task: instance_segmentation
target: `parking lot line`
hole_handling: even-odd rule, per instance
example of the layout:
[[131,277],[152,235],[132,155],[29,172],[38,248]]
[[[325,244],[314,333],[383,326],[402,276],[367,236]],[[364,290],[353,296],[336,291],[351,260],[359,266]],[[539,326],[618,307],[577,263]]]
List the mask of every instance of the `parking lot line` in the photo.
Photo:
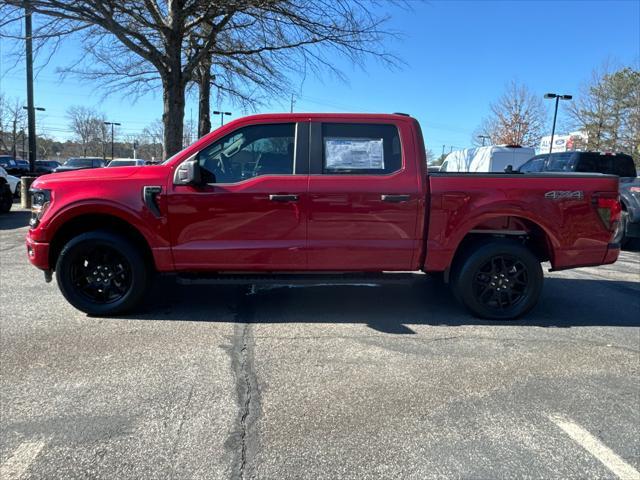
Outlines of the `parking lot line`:
[[20,478],[26,471],[35,459],[45,445],[45,441],[38,441],[24,442],[18,446],[9,459],[0,466],[0,479],[5,480],[15,480]]
[[567,434],[577,443],[594,456],[612,472],[622,480],[640,480],[640,472],[626,462],[614,452],[606,446],[590,433],[579,425],[567,418],[557,415],[549,415],[550,420],[552,421]]

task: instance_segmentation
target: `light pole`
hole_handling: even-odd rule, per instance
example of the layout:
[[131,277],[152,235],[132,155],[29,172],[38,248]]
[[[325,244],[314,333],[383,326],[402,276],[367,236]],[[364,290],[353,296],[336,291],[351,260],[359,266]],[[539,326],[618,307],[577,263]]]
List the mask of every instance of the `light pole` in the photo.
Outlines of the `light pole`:
[[558,109],[559,100],[572,100],[572,95],[563,95],[552,93],[546,93],[544,96],[545,99],[555,99],[555,108],[553,120],[552,132],[550,142],[550,146],[549,153],[552,153],[556,122]]
[[490,138],[490,137],[486,135],[479,135],[476,137],[482,140],[482,146],[485,146],[485,140],[491,139]]
[[[32,108],[31,112],[29,106],[23,106],[22,108],[27,111],[29,122],[33,121],[33,135],[34,139],[32,145],[31,139],[29,139],[29,157],[30,171],[33,172],[35,171],[35,164],[37,152],[36,147],[36,130],[35,111],[46,111],[46,109],[42,107],[30,107]],[[30,152],[33,145],[33,154]],[[32,162],[32,156],[33,158],[33,165]],[[28,126],[31,127],[31,125]]]
[[220,115],[221,122],[221,126],[223,126],[224,122],[224,117],[225,115],[230,116],[233,114],[231,112],[217,111],[216,111],[211,112],[215,115]]
[[104,122],[104,124],[108,126],[110,125],[111,127],[111,160],[115,159],[114,158],[114,126],[119,126],[122,124],[115,122]]

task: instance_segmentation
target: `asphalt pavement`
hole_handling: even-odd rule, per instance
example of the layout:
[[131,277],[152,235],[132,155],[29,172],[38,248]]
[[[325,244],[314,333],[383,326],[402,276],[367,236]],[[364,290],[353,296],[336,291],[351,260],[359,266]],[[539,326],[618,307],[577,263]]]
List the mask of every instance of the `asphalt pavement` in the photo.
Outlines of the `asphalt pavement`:
[[170,278],[159,281],[147,306],[141,312],[117,318],[92,318],[67,305],[54,282],[45,284],[42,273],[28,264],[23,240],[28,214],[18,209],[0,218],[0,479],[54,479],[63,478],[286,479],[449,478],[640,479],[640,251],[625,251],[615,265],[545,274],[544,292],[536,310],[519,322],[485,322],[466,314],[443,285],[427,277],[408,285],[325,286],[293,288],[179,286]]

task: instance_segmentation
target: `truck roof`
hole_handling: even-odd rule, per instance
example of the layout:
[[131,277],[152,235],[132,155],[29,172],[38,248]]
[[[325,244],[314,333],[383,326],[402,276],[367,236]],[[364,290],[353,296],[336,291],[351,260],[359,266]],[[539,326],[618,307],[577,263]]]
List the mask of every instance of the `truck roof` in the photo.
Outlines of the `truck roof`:
[[242,119],[243,121],[250,120],[261,120],[265,121],[278,120],[292,120],[297,121],[310,120],[308,121],[327,119],[325,118],[352,120],[359,120],[384,119],[396,121],[406,121],[413,118],[406,114],[392,113],[333,113],[329,112],[321,113],[295,112],[293,113],[276,113],[258,114],[241,117],[229,122],[229,124]]

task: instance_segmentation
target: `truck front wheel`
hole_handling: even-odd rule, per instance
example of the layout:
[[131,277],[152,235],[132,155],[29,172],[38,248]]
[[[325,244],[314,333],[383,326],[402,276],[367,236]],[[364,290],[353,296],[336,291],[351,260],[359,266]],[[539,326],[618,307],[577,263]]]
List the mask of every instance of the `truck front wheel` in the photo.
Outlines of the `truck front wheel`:
[[503,239],[492,239],[468,248],[461,258],[457,259],[452,272],[452,286],[454,294],[468,310],[478,317],[489,319],[505,320],[518,318],[531,310],[538,301],[542,289],[543,275],[540,263],[530,250],[516,241]]
[[99,230],[85,233],[71,239],[62,249],[56,263],[56,276],[59,287],[66,299],[76,308],[91,315],[107,316],[125,312],[137,306],[144,296],[149,280],[148,268],[141,253],[133,244],[120,235],[112,232]]

